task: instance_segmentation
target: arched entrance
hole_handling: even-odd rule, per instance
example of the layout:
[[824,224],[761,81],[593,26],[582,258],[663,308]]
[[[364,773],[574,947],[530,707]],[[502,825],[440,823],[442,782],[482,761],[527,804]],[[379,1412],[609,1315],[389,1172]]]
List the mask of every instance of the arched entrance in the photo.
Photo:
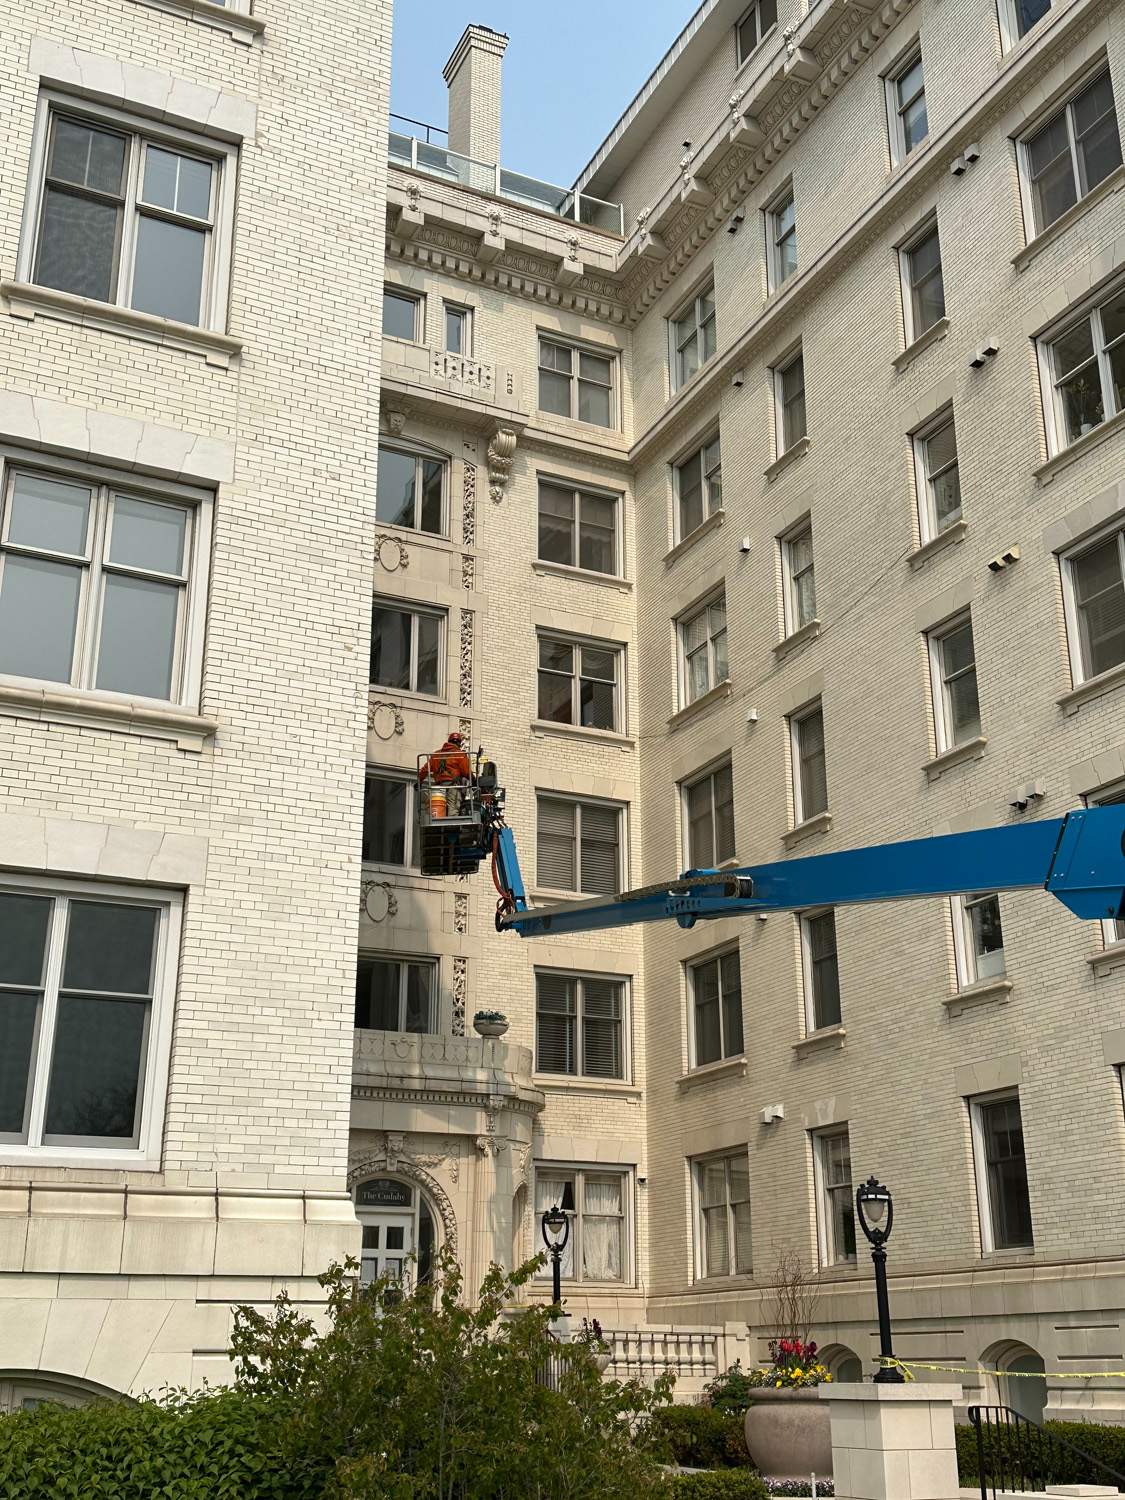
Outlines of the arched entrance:
[[982,1361],[986,1368],[995,1368],[1000,1376],[988,1383],[996,1386],[995,1399],[1027,1419],[1040,1424],[1044,1419],[1047,1403],[1047,1390],[1044,1359],[1032,1347],[1018,1342],[1007,1342],[995,1346],[984,1354]]
[[433,1257],[437,1242],[436,1215],[420,1187],[404,1178],[384,1173],[358,1182],[354,1190],[357,1217],[362,1227],[360,1285],[367,1286],[383,1275],[398,1280],[408,1276],[419,1281],[427,1281],[432,1271]]

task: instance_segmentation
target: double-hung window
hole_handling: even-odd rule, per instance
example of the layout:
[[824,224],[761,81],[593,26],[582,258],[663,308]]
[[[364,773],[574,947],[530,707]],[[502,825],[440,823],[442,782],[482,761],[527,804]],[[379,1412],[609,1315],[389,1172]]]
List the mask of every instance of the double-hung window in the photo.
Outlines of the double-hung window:
[[752,1235],[748,1151],[744,1148],[736,1152],[692,1162],[696,1205],[697,1275],[699,1279],[752,1274]]
[[856,1261],[855,1213],[849,1132],[847,1126],[815,1133],[813,1137],[814,1173],[817,1191],[818,1227],[821,1262],[825,1267]]
[[760,44],[765,36],[777,24],[777,0],[754,0],[740,19],[736,28],[737,62],[740,67]]
[[612,894],[621,888],[622,851],[621,844],[622,809],[617,805],[540,795],[537,799],[537,884],[545,889],[593,894]]
[[835,916],[834,910],[829,910],[804,914],[799,918],[807,1032],[811,1033],[840,1023],[842,1017]]
[[686,866],[690,868],[703,869],[714,867],[735,856],[735,833],[732,767],[729,761],[710,772],[687,783],[683,790],[685,827]]
[[368,769],[365,779],[362,838],[362,861],[401,867],[410,867],[418,863],[413,834],[416,781],[413,777],[396,772]]
[[940,242],[937,224],[932,221],[900,250],[906,341],[908,345],[919,338],[944,317],[946,310]]
[[1093,306],[1061,332],[1040,341],[1042,375],[1045,391],[1049,393],[1047,425],[1053,451],[1060,451],[1105,421],[1125,410],[1125,287],[1120,286],[1107,298]]
[[978,693],[977,674],[971,617],[966,614],[928,636],[937,749],[941,753],[979,737],[982,728]]
[[776,418],[776,444],[779,457],[806,436],[807,429],[803,353],[799,351],[774,371]]
[[1021,1111],[1018,1091],[970,1098],[969,1103],[976,1174],[982,1248],[985,1253],[998,1250],[1030,1248],[1034,1243]]
[[673,365],[673,390],[680,389],[716,352],[716,326],[714,286],[708,284],[671,322],[671,338]]
[[445,302],[443,306],[444,327],[443,331],[445,351],[452,354],[467,357],[472,356],[472,310],[466,306]]
[[693,451],[690,455],[674,466],[677,515],[677,541],[687,538],[707,519],[722,507],[721,453],[718,433]]
[[797,237],[795,221],[795,205],[793,189],[790,184],[766,209],[767,239],[768,283],[771,291],[780,287],[797,269]]
[[823,708],[818,702],[810,708],[791,716],[790,721],[795,821],[798,825],[827,811],[828,803]]
[[415,1033],[434,1033],[436,1026],[438,964],[435,959],[409,959],[397,957],[360,955],[357,962],[356,983],[355,1026],[360,1029]]
[[725,595],[726,591],[681,619],[678,626],[682,672],[682,703],[686,707],[729,679]]
[[538,716],[539,720],[617,732],[621,727],[621,668],[622,650],[619,646],[541,635],[538,640]]
[[424,325],[424,300],[420,297],[393,286],[385,286],[383,296],[383,336],[410,342],[421,342]]
[[0,1153],[23,1155],[121,1153],[120,1161],[158,1156],[174,996],[182,898],[167,892],[5,877],[0,884]]
[[1005,50],[1011,47],[1038,23],[1050,10],[1054,0],[999,0],[1000,15],[1002,38]]
[[795,530],[781,540],[782,567],[784,584],[783,605],[785,635],[790,635],[812,623],[816,617],[815,581],[811,522],[806,520]]
[[1091,191],[1122,163],[1121,145],[1110,74],[1107,68],[1083,87],[1065,105],[1021,141],[1020,146],[1026,206],[1032,235],[1040,233]]
[[591,492],[553,482],[540,481],[538,497],[538,556],[540,560],[613,576],[618,576],[618,497]]
[[898,166],[928,136],[928,123],[923,64],[920,50],[914,50],[885,81],[892,164]]
[[539,1073],[619,1080],[625,1078],[625,981],[600,976],[541,971],[536,974],[536,1068]]
[[440,697],[443,690],[442,660],[445,616],[438,612],[376,599],[373,610],[369,681],[374,686]]
[[737,948],[720,955],[688,966],[688,975],[692,1014],[692,1064],[698,1067],[742,1054],[744,1043],[739,952]]
[[609,428],[615,424],[615,396],[614,387],[615,355],[596,352],[551,339],[540,338],[538,368],[539,409],[544,412]]
[[961,519],[962,512],[956,432],[953,414],[947,410],[913,436],[919,511],[920,536],[923,544],[930,542]]
[[79,110],[59,100],[45,98],[42,105],[43,163],[31,211],[33,225],[25,258],[27,279],[42,286],[183,323],[215,329],[225,328],[232,223],[236,151],[195,135],[145,127],[114,110],[83,106]]
[[997,894],[985,892],[951,897],[955,952],[959,987],[964,988],[1003,975],[1005,970],[1004,945],[999,900]]
[[445,519],[446,463],[441,459],[380,443],[378,455],[376,507],[376,520],[384,524],[403,527],[435,535],[445,535],[447,530]]
[[212,497],[183,489],[126,487],[97,472],[34,469],[8,464],[0,497],[0,675],[137,698],[190,705],[198,700]]
[[1063,556],[1061,560],[1066,618],[1072,674],[1075,685],[1117,667],[1125,660],[1125,531],[1119,526]]
[[[561,1206],[569,1219],[570,1229],[560,1263],[560,1276],[563,1281],[604,1283],[631,1281],[628,1214],[630,1178],[626,1173],[598,1168],[576,1168],[541,1162],[535,1166],[535,1207],[537,1224],[543,1213],[555,1206]],[[547,1264],[537,1272],[537,1278],[550,1279],[553,1271]]]

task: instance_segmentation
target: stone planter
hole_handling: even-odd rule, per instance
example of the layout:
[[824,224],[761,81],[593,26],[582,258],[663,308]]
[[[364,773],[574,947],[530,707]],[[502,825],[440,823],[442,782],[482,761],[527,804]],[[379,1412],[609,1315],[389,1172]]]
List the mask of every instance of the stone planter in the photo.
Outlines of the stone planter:
[[482,1037],[495,1039],[504,1036],[510,1027],[507,1019],[494,1019],[474,1018],[473,1025],[475,1031]]
[[595,1363],[600,1373],[604,1373],[612,1361],[613,1357],[611,1350],[594,1355]]
[[817,1386],[802,1388],[755,1388],[744,1421],[746,1441],[754,1464],[764,1476],[771,1478],[807,1478],[812,1473],[826,1477],[832,1474],[832,1442],[828,1403],[819,1400]]

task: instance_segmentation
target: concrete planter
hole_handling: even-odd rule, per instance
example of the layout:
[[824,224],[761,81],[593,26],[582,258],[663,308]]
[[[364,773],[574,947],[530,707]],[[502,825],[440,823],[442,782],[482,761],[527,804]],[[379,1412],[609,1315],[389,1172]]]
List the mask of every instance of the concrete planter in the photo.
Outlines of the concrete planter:
[[833,1472],[831,1427],[827,1404],[819,1400],[817,1386],[803,1388],[755,1388],[744,1420],[746,1441],[754,1464],[764,1476],[771,1478],[807,1478],[811,1472],[828,1478]]
[[509,1029],[509,1022],[505,1019],[474,1018],[473,1024],[474,1028],[479,1035],[486,1038],[498,1039],[506,1034]]

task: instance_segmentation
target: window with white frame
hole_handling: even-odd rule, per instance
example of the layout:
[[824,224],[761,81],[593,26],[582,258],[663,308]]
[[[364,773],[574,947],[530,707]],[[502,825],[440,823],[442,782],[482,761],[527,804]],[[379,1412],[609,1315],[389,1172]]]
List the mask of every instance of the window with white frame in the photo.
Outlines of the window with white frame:
[[538,378],[539,409],[548,413],[609,428],[615,426],[615,405],[614,376],[616,360],[614,354],[596,352],[557,340],[540,337],[539,342]]
[[935,725],[938,753],[944,752],[979,737],[982,729],[979,702],[975,653],[971,617],[967,613],[928,635],[928,640]]
[[1120,665],[1125,658],[1125,530],[1119,525],[1061,557],[1065,610],[1072,675],[1076,685]]
[[982,1249],[985,1253],[1000,1250],[1029,1248],[1034,1244],[1020,1102],[1018,1090],[969,1098],[979,1208]]
[[372,685],[440,697],[443,691],[443,651],[445,615],[436,611],[376,599],[373,609],[369,680]]
[[961,493],[955,421],[952,411],[946,410],[913,435],[916,481],[919,504],[920,537],[924,546],[962,519]]
[[783,579],[783,608],[785,635],[790,635],[812,623],[816,617],[815,581],[812,531],[811,522],[806,518],[799,526],[780,541]]
[[[598,1167],[573,1167],[544,1162],[535,1164],[535,1223],[550,1207],[561,1206],[569,1219],[570,1229],[560,1263],[561,1280],[582,1283],[633,1282],[630,1234],[630,1174]],[[548,1263],[537,1272],[537,1279],[551,1279],[552,1269]]]
[[674,391],[686,383],[716,352],[716,331],[714,286],[709,284],[670,322],[670,332]]
[[357,961],[356,980],[355,1025],[358,1029],[424,1034],[436,1032],[438,981],[438,963],[436,959],[360,954]]
[[729,679],[725,595],[725,591],[681,619],[678,624],[682,675],[681,691],[683,705],[687,706]]
[[732,765],[727,761],[713,770],[686,783],[683,788],[686,864],[688,868],[701,869],[712,868],[735,856],[735,830]]
[[441,536],[447,533],[445,500],[447,465],[441,458],[381,443],[378,450],[376,519],[383,524],[403,527]]
[[537,798],[537,883],[541,888],[594,895],[614,893],[621,888],[622,849],[621,844],[622,808],[617,805],[539,794]]
[[752,1274],[752,1232],[748,1151],[744,1146],[739,1151],[693,1161],[691,1165],[696,1208],[696,1263],[698,1279]]
[[626,1077],[625,1042],[625,981],[602,976],[542,970],[536,973],[536,1069],[539,1073],[619,1080]]
[[770,290],[777,290],[797,269],[797,237],[795,221],[795,204],[793,188],[790,183],[766,208],[767,236],[767,258],[768,282]]
[[621,703],[623,647],[615,645],[541,634],[538,638],[538,688],[537,715],[539,720],[610,731],[621,731],[623,720]]
[[0,1154],[33,1155],[116,1152],[158,1157],[171,1032],[182,898],[168,891],[4,876],[0,890]]
[[[1102,789],[1086,798],[1088,806],[1107,806],[1125,803],[1125,782]],[[1101,922],[1103,941],[1108,946],[1125,942],[1125,920],[1107,919]]]
[[1057,112],[1021,139],[1019,152],[1030,235],[1039,234],[1105,179],[1122,161],[1121,145],[1109,69],[1105,69],[1073,95]]
[[1040,340],[1040,362],[1047,403],[1047,427],[1052,451],[1059,452],[1113,416],[1125,411],[1125,287],[1120,286],[1108,297],[1088,309],[1061,332]]
[[180,486],[119,483],[105,471],[24,466],[19,461],[6,463],[0,495],[0,675],[178,704],[195,704],[199,694],[212,495]]
[[928,134],[928,123],[923,64],[920,50],[916,48],[885,80],[892,165],[898,165],[925,140]]
[[362,861],[405,868],[418,865],[418,855],[414,845],[416,778],[400,772],[368,768],[365,779],[362,837]]
[[821,1262],[825,1267],[856,1261],[855,1210],[848,1126],[813,1133],[814,1176],[816,1187],[818,1236]]
[[902,281],[906,341],[908,345],[919,338],[946,315],[946,310],[940,240],[936,222],[932,221],[901,248],[899,253]]
[[827,812],[828,802],[823,710],[818,702],[811,707],[790,717],[793,777],[795,825]]
[[693,1066],[698,1067],[742,1054],[744,1047],[739,949],[687,965],[692,1017],[691,1036],[691,1058]]
[[802,914],[799,918],[807,1031],[811,1033],[841,1023],[842,1016],[835,917],[834,909]]
[[443,327],[444,347],[446,352],[466,357],[472,357],[472,310],[466,306],[445,302],[443,306],[444,329]]
[[788,451],[805,436],[807,431],[803,353],[799,351],[774,371],[776,414],[776,438],[778,457]]
[[974,893],[951,898],[956,963],[959,986],[965,988],[1003,975],[1005,971],[1004,946],[999,899],[995,893]]
[[721,453],[719,436],[717,433],[674,466],[674,476],[677,516],[677,541],[687,538],[707,519],[722,507]]
[[421,342],[424,330],[424,299],[395,286],[385,285],[383,295],[383,336],[410,342]]
[[999,10],[1003,45],[1006,50],[1017,42],[1050,11],[1053,0],[999,0]]
[[759,45],[765,36],[777,24],[777,0],[754,0],[738,22],[736,29],[737,61],[739,66],[746,61]]
[[46,287],[187,324],[216,329],[225,328],[233,220],[237,150],[192,133],[139,123],[123,112],[85,103],[80,106],[46,94],[41,100],[35,170],[22,266],[27,280]]
[[540,560],[612,576],[619,575],[618,519],[620,498],[541,479],[538,494],[538,556]]

